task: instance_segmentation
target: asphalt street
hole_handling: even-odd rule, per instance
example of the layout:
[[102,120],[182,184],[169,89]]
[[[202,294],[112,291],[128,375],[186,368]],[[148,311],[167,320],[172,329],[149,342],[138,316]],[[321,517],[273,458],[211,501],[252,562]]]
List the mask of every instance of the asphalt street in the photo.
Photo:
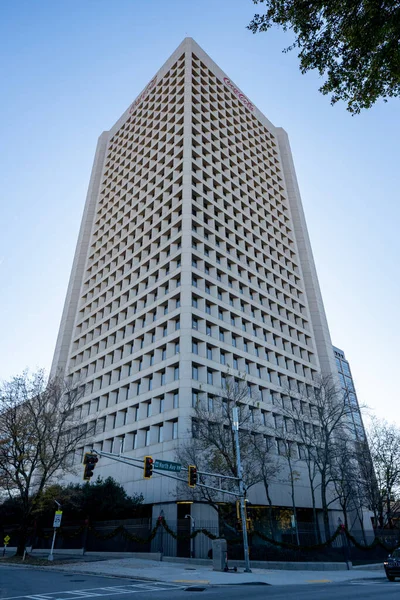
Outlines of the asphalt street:
[[191,598],[194,592],[203,599],[241,600],[248,595],[253,600],[273,599],[278,600],[342,600],[355,598],[387,600],[400,599],[400,580],[392,583],[381,577],[366,581],[358,580],[336,584],[325,583],[323,579],[311,584],[298,586],[275,586],[247,584],[246,585],[205,587],[201,592],[202,585],[187,587],[166,583],[107,577],[57,572],[58,571],[4,566],[0,566],[0,600],[83,600],[91,598],[98,598],[114,600],[124,597],[124,600],[169,600]]

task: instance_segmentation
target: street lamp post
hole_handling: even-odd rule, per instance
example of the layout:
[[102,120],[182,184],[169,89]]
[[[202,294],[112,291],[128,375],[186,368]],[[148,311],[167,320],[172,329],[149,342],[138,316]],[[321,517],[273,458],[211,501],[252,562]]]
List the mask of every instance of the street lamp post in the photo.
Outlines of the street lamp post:
[[244,572],[251,572],[250,565],[247,530],[247,526],[245,504],[245,487],[243,482],[240,452],[239,433],[239,422],[238,409],[235,405],[233,409],[233,421],[232,428],[235,434],[236,453],[237,465],[237,475],[239,479],[239,491],[240,509],[242,525],[243,543],[244,551],[245,567]]
[[[190,519],[190,534],[192,535],[195,529],[195,519],[189,514],[188,514],[184,517]],[[194,544],[194,537],[190,537],[190,557],[193,558],[195,557]]]

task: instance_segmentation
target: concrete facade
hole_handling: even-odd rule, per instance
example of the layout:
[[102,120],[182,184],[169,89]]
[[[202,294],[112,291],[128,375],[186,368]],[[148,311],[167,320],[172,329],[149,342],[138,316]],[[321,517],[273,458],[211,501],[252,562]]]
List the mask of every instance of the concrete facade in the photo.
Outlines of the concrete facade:
[[[186,38],[110,131],[100,136],[51,373],[61,373],[86,386],[81,403],[81,416],[96,426],[96,434],[86,447],[77,448],[75,459],[78,466],[88,448],[119,452],[122,443],[125,454],[139,458],[147,455],[173,461],[179,443],[191,436],[192,405],[199,398],[218,396],[227,371],[245,373],[253,395],[260,399],[253,408],[271,425],[279,414],[278,401],[289,388],[296,394],[321,374],[337,377],[331,342],[286,131],[273,125],[190,37]],[[162,509],[168,518],[174,518],[178,498],[174,481],[159,477],[144,481],[141,471],[102,458],[94,472],[104,476],[113,475],[129,492],[143,492],[146,502],[158,504],[155,515]],[[291,506],[289,485],[275,484],[271,489],[274,505]],[[298,506],[311,506],[308,483],[303,474],[298,486]],[[250,501],[267,504],[261,486],[250,492]],[[197,519],[210,519],[209,507],[191,507]]]

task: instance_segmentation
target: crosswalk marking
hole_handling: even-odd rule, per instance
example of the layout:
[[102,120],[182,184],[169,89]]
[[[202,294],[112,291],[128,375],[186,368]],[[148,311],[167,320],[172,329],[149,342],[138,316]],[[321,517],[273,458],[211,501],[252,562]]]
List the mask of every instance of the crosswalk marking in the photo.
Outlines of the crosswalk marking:
[[167,591],[173,589],[181,589],[182,586],[170,583],[156,582],[139,582],[120,586],[115,586],[92,588],[80,590],[72,590],[60,591],[38,594],[8,597],[1,600],[82,600],[86,598],[101,597],[115,595],[120,595],[137,593],[145,591],[151,592],[156,591]]

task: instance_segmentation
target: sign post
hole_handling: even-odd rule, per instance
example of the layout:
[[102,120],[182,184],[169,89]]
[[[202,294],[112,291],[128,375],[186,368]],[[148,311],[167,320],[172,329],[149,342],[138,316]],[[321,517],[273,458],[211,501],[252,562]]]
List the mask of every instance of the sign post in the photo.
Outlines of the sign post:
[[10,540],[11,539],[9,535],[6,535],[4,538],[4,543],[3,556],[5,556],[6,548]]
[[49,562],[54,560],[54,548],[57,529],[60,527],[61,523],[62,515],[62,511],[60,510],[55,511],[53,526],[54,530],[51,548],[48,558]]

